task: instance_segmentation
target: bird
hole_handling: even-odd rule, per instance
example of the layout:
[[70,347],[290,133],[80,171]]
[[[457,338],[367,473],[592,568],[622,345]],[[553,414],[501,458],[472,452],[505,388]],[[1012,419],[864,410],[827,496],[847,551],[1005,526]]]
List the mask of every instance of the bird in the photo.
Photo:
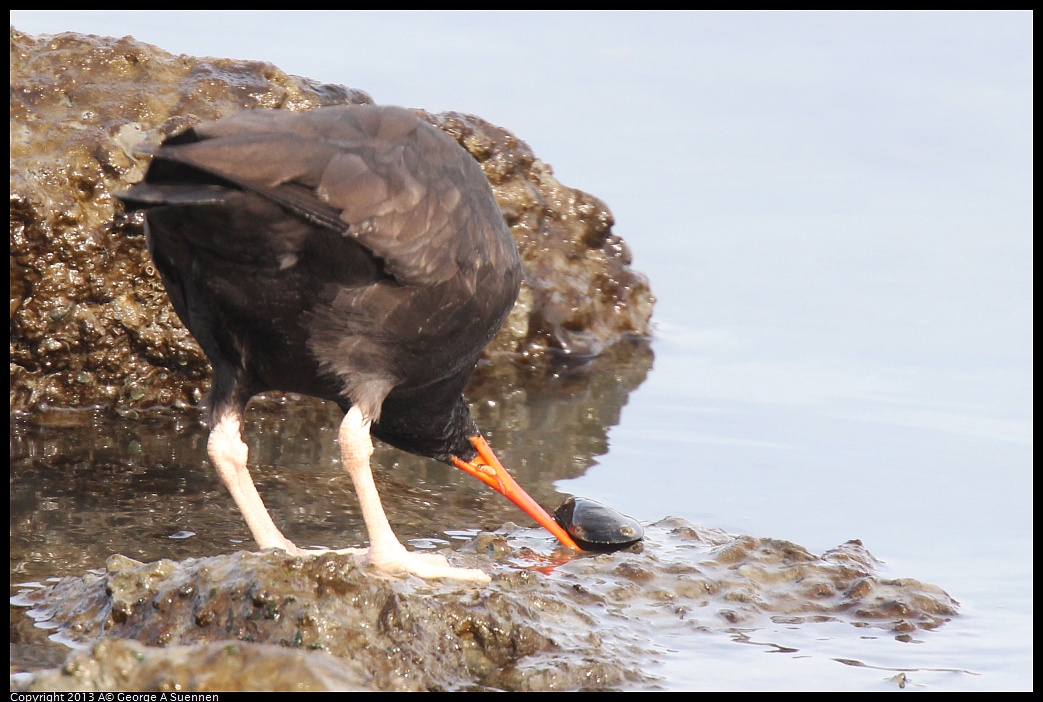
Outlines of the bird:
[[176,313],[202,349],[212,368],[212,386],[203,404],[209,432],[206,451],[260,549],[280,549],[297,556],[309,554],[282,534],[264,504],[248,471],[248,449],[242,438],[242,417],[249,399],[260,392],[285,391],[332,401],[344,411],[338,434],[342,460],[356,490],[368,534],[368,550],[343,549],[384,572],[481,582],[491,579],[482,569],[453,567],[443,555],[409,552],[396,537],[380,503],[370,465],[374,438],[399,449],[456,466],[508,497],[569,549],[581,550],[572,538],[506,471],[475,424],[463,393],[481,354],[514,306],[522,278],[522,262],[487,179],[475,159],[447,134],[402,107],[337,104],[301,112],[255,108],[193,126],[150,149],[151,161],[143,180],[117,196],[129,212],[142,211],[147,247]]

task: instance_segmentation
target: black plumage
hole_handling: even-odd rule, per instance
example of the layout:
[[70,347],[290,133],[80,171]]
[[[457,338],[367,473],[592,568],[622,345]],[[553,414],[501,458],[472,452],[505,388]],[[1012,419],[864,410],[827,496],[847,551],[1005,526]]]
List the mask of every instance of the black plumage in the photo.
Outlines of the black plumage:
[[[447,135],[399,107],[337,106],[300,113],[272,110],[247,111],[188,130],[157,147],[145,180],[120,196],[129,209],[145,209],[149,248],[177,314],[201,345],[213,368],[213,386],[209,397],[210,455],[248,521],[260,546],[298,550],[272,524],[246,472],[245,446],[239,437],[240,418],[249,398],[262,391],[284,390],[336,401],[347,413],[340,433],[346,466],[358,485],[362,461],[368,481],[369,433],[397,448],[457,465],[509,496],[571,548],[576,545],[507,475],[479,435],[462,394],[482,350],[503,323],[517,296],[522,269],[516,248],[479,165]],[[383,547],[367,514],[374,560],[388,568],[461,578],[456,572],[433,572],[398,562],[403,549],[395,539],[396,559],[386,560],[374,552]]]

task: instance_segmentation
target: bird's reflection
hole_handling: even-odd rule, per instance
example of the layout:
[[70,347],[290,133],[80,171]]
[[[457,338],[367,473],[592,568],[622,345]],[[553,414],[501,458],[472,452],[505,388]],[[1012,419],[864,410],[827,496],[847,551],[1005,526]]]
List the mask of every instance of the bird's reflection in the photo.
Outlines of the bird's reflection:
[[[142,561],[228,553],[230,548],[256,548],[206,456],[207,431],[197,415],[164,411],[130,420],[106,420],[86,412],[43,413],[11,422],[11,518],[12,582],[75,574],[102,566],[108,556],[118,552]],[[623,341],[584,365],[555,366],[536,371],[502,363],[479,369],[466,393],[476,420],[495,441],[504,464],[550,510],[563,500],[552,484],[557,480],[578,477],[608,450],[608,431],[617,424],[630,393],[646,379],[654,359],[647,341]],[[294,396],[270,395],[252,401],[244,418],[251,451],[250,469],[269,508],[281,518],[292,538],[314,546],[363,544],[366,536],[351,483],[341,467],[336,444],[336,426],[341,412],[336,405]],[[515,507],[459,470],[378,444],[372,463],[390,520],[405,540],[434,537],[455,545],[480,529],[496,529],[509,520],[535,528]],[[198,535],[187,539],[171,538],[184,530]],[[553,538],[543,533],[548,552],[554,549]]]

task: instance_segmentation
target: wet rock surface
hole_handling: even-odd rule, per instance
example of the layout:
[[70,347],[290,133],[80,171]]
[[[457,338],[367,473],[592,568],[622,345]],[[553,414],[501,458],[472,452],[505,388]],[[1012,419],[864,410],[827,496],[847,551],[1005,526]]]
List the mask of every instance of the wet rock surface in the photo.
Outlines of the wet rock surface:
[[[209,382],[209,368],[199,348],[177,319],[144,249],[139,218],[127,218],[113,195],[142,178],[147,163],[135,151],[203,120],[219,118],[245,108],[304,110],[323,105],[372,102],[366,93],[336,85],[323,85],[287,74],[264,62],[177,56],[132,39],[70,34],[34,38],[11,28],[11,409],[100,406],[126,413],[155,405],[188,407],[197,403]],[[612,214],[599,199],[560,184],[526,144],[505,130],[473,116],[451,113],[423,116],[455,137],[483,165],[522,254],[527,277],[514,311],[487,355],[533,367],[552,357],[591,357],[623,337],[647,334],[653,300],[646,279],[630,267],[630,252],[612,229]]]
[[[117,555],[109,558],[104,573],[65,578],[55,584],[23,590],[14,601],[55,638],[81,647],[62,667],[14,677],[18,689],[173,689],[192,690],[288,688],[294,680],[341,689],[420,690],[470,689],[549,690],[655,688],[655,677],[646,672],[665,633],[676,638],[743,631],[768,618],[810,626],[827,621],[886,630],[899,637],[939,626],[956,613],[958,604],[939,588],[910,579],[893,580],[879,577],[873,557],[855,540],[817,556],[790,542],[726,534],[669,518],[648,526],[644,544],[611,555],[547,555],[544,537],[506,527],[496,534],[483,533],[449,557],[457,564],[482,567],[494,576],[486,587],[384,577],[356,564],[352,556],[332,554],[296,559],[279,552],[237,553],[208,558],[142,563]],[[243,670],[250,665],[261,671],[255,681]],[[242,666],[228,665],[229,656],[244,656]]]
[[89,647],[71,654],[60,669],[41,673],[11,688],[29,691],[146,691],[169,692],[194,691],[204,692],[225,691],[274,692],[365,691],[354,682],[363,677],[361,665],[348,660],[339,660],[319,652],[308,652],[276,645],[221,642],[191,646],[149,647],[132,641],[117,639],[104,639]]

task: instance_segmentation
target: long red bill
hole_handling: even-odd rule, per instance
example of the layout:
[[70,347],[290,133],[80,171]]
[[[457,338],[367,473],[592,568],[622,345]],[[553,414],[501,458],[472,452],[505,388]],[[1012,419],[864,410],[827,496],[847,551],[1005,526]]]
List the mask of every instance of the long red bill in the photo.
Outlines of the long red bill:
[[512,501],[526,513],[552,534],[565,546],[577,551],[583,551],[562,527],[530,496],[522,488],[507,472],[492,451],[485,439],[480,434],[469,438],[472,444],[478,452],[478,456],[470,462],[464,461],[453,455],[452,462],[455,466],[477,478]]

